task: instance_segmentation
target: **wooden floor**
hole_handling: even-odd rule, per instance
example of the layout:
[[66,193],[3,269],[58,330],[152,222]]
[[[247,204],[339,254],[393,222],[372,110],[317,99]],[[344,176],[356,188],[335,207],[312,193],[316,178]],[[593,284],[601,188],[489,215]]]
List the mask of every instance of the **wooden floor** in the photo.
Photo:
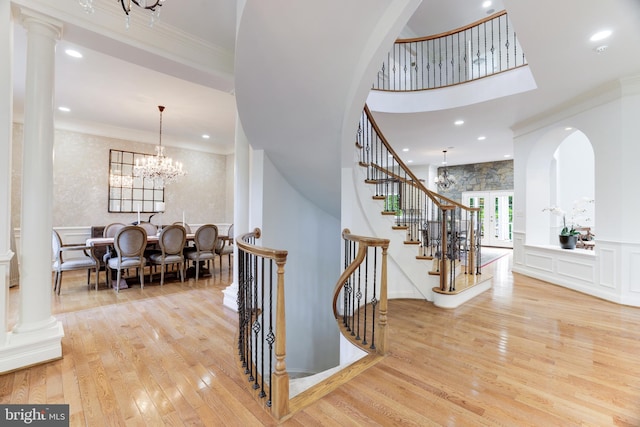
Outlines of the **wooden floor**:
[[[411,426],[640,426],[640,309],[613,304],[509,272],[511,257],[504,257],[485,267],[493,276],[493,288],[454,311],[438,309],[424,301],[394,300],[389,303],[390,354],[363,373],[281,423],[288,426],[404,425]],[[64,326],[63,359],[0,376],[0,402],[5,403],[69,403],[72,426],[160,426],[164,425],[255,426],[276,424],[244,390],[247,381],[236,371],[235,313],[222,305],[222,291],[231,279],[225,268],[221,277],[216,269],[215,277],[187,283],[146,284],[144,291],[135,286],[116,294],[108,289],[88,290],[84,284],[85,276],[64,273],[62,295],[54,297],[53,311]],[[12,300],[18,291],[11,289]]]

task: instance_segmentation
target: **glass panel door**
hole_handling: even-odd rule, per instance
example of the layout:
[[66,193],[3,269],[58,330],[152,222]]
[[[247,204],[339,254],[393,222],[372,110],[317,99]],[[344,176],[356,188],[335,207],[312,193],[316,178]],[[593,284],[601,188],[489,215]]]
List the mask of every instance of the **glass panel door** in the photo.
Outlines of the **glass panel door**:
[[462,197],[463,203],[471,207],[479,207],[480,211],[479,216],[481,224],[481,241],[483,246],[509,247],[513,247],[513,191],[497,191],[495,192],[465,192]]

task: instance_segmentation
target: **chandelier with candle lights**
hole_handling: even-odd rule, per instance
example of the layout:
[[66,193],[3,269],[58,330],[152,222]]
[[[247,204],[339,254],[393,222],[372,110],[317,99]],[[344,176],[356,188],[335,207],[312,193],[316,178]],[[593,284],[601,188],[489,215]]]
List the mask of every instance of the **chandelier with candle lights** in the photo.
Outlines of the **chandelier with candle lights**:
[[136,159],[136,163],[133,168],[134,176],[145,179],[153,180],[155,188],[164,188],[165,186],[174,182],[179,178],[185,175],[186,171],[183,170],[181,162],[174,162],[171,158],[166,156],[162,144],[162,114],[165,108],[164,106],[158,106],[160,113],[160,122],[159,143],[155,148],[155,156],[148,155],[141,159]]

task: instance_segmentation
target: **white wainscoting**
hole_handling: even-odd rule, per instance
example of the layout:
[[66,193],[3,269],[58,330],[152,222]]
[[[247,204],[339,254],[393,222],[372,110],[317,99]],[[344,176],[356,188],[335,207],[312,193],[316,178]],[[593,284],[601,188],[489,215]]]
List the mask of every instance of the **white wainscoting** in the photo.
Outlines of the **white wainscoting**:
[[634,266],[640,265],[640,245],[627,243],[613,242],[598,240],[594,251],[581,249],[565,250],[557,246],[525,245],[525,233],[514,233],[514,251],[513,272],[519,273],[610,301],[631,306],[640,306],[640,282],[635,271]]

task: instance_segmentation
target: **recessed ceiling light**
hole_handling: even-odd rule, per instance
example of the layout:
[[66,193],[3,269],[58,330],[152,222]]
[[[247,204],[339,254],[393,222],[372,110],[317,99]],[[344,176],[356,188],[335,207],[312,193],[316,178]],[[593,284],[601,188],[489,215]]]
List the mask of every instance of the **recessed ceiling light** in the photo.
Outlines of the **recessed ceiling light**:
[[568,131],[574,129],[571,127],[566,127],[565,130]]
[[464,120],[456,120],[454,123],[454,125],[459,126],[463,124],[464,124]]
[[480,136],[476,139],[479,141],[485,140],[486,138],[486,136]]
[[83,56],[80,52],[72,49],[66,49],[65,52],[68,55],[74,58],[82,58]]
[[487,0],[482,3],[482,7],[485,8],[486,8],[490,6],[491,6],[492,2]]
[[409,150],[409,148],[403,148],[402,151],[404,152],[408,152]]
[[407,163],[413,163],[413,160],[408,160]]
[[209,139],[210,137],[211,136],[207,134],[203,134],[202,137],[204,139]]
[[599,41],[607,38],[612,34],[612,30],[605,30],[597,32],[590,37],[590,41]]
[[60,106],[59,108],[58,106],[58,110],[62,112],[70,112],[70,108],[64,106]]
[[504,157],[506,158],[510,158],[511,156],[511,154],[505,154]]

